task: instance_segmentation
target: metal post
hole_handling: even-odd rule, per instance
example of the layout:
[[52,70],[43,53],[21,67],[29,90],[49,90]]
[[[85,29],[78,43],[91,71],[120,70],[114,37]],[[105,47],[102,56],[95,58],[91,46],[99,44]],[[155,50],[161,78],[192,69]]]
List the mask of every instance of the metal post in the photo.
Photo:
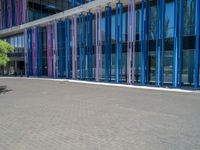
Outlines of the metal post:
[[123,14],[122,16],[123,10],[123,4],[119,1],[116,5],[116,21],[115,25],[116,24],[115,28],[116,38],[116,59],[115,57],[116,61],[116,82],[118,83],[122,81],[122,30],[123,24],[122,26],[123,18]]
[[15,6],[16,8],[15,4],[15,0],[11,0],[12,6],[12,26],[15,26],[16,24],[16,18],[15,9],[16,9]]
[[79,70],[80,76],[80,80],[83,80],[85,77],[85,66],[84,68],[85,64],[85,16],[82,14],[80,14],[79,17],[79,58],[80,72]]
[[27,37],[28,41],[27,39],[28,43],[27,45],[28,47],[28,67],[27,68],[28,72],[28,76],[32,76],[33,74],[33,56],[32,41],[32,29],[27,29]]
[[4,28],[8,28],[8,16],[7,18],[8,14],[8,12],[7,5],[8,5],[7,2],[8,4],[7,0],[4,0]]
[[36,36],[37,38],[36,33],[37,35],[37,30],[35,26],[32,30],[32,53],[33,59],[32,57],[33,63],[33,75],[36,76],[37,74],[37,41]]
[[145,53],[144,55],[145,51],[145,43],[144,39],[145,40],[144,25],[144,0],[142,0],[142,4],[141,15],[141,43],[140,41],[141,45],[140,43],[141,47],[141,61],[140,59],[141,65],[140,70],[141,74],[140,72],[140,77],[141,85],[145,85],[145,63],[144,61],[145,57]]
[[194,69],[195,67],[194,76],[195,76],[194,79],[194,88],[197,89],[199,88],[199,66],[200,62],[199,57],[200,49],[199,51],[200,46],[199,44],[200,40],[199,42],[200,27],[200,1],[198,0],[196,0],[196,15],[195,26],[196,42],[195,57],[195,65]]
[[26,23],[27,11],[27,0],[22,0],[22,23]]
[[73,28],[72,31],[72,79],[77,79],[77,17],[75,16],[73,16],[72,27]]
[[102,77],[102,42],[101,27],[101,21],[102,19],[101,8],[97,8],[96,13],[96,81],[99,81]]
[[71,37],[70,30],[70,20],[68,17],[65,21],[65,35],[66,39],[65,37],[66,41],[65,39],[66,43],[65,47],[66,49],[64,50],[66,50],[65,54],[66,58],[66,79],[70,79],[71,64],[70,61],[70,35]]
[[112,24],[111,20],[112,12],[112,8],[110,6],[106,6],[105,11],[105,81],[109,82],[110,80],[111,82],[112,68],[111,64],[112,54],[111,56],[112,52],[112,44],[111,29],[111,24]]
[[37,47],[37,75],[39,78],[42,74],[42,32],[40,27],[36,27],[36,41],[37,45],[36,43]]
[[[141,17],[141,71],[141,75],[140,79],[141,81],[141,85],[146,85],[148,83],[149,79],[149,61],[148,57],[149,47],[149,24],[150,26],[149,20],[150,4],[149,0],[146,1],[146,6],[144,0],[142,0],[142,4]],[[146,14],[144,13],[146,12]],[[145,10],[146,8],[146,11]]]
[[133,84],[135,79],[135,68],[134,64],[135,66],[134,60],[135,62],[135,35],[136,37],[135,32],[136,34],[135,29],[136,25],[135,14],[135,0],[129,0],[128,3],[128,40],[127,45],[128,43],[127,56],[127,83],[129,84]]
[[93,79],[93,63],[94,65],[93,58],[93,37],[92,28],[93,30],[92,26],[93,14],[90,12],[88,12],[87,15],[87,22],[86,33],[87,31],[86,35],[86,39],[87,55],[87,71],[88,79],[91,80]]
[[12,7],[11,0],[7,0],[7,5],[8,17],[7,15],[8,19],[8,27],[12,27]]
[[183,0],[180,0],[179,6],[178,4],[178,0],[175,0],[174,9],[175,7],[174,14],[175,12],[174,21],[174,47],[173,69],[173,86],[176,88],[180,88],[182,83],[181,84],[182,80],[182,41],[183,23]]
[[58,76],[61,78],[65,77],[64,76],[64,66],[65,62],[64,57],[65,45],[64,40],[65,42],[64,38],[65,40],[65,32],[64,23],[63,21],[59,21],[58,24],[58,44],[57,42],[58,46],[58,74],[59,72]]
[[54,21],[53,26],[53,74],[54,78],[57,78],[58,70],[58,61],[57,56],[58,58],[58,49],[57,45],[58,41],[57,34],[57,23],[58,22]]
[[77,6],[77,0],[72,0],[72,6],[75,7]]
[[27,29],[25,29],[24,34],[24,59],[25,73],[26,76],[29,76],[28,69],[28,61],[29,63],[28,58],[28,36]]
[[144,67],[145,71],[145,84],[147,84],[149,80],[149,34],[150,18],[150,0],[146,0],[146,9],[145,13],[146,11],[144,26],[145,30],[144,34],[145,32],[145,51],[144,56],[145,54],[145,61],[144,59],[145,65],[145,69]]
[[47,64],[48,68],[47,67],[48,70],[48,77],[52,77],[52,55],[53,51],[52,44],[52,24],[49,23],[47,26],[47,62],[48,66]]
[[157,11],[156,28],[156,85],[159,86],[163,86],[164,78],[164,57],[165,39],[165,1],[163,0],[157,0]]

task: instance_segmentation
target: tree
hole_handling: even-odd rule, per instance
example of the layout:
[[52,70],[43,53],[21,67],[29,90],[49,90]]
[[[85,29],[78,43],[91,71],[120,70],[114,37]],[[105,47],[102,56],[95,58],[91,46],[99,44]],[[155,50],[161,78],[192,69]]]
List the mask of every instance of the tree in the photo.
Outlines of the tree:
[[4,41],[0,40],[0,66],[4,66],[8,63],[9,59],[8,57],[8,53],[12,52],[14,49],[14,47],[8,43]]

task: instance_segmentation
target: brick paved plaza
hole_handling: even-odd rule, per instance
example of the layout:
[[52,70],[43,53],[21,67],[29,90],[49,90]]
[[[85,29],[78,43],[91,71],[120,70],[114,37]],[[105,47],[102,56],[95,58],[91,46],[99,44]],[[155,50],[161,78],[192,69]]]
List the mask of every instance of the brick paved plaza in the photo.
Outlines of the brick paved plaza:
[[111,87],[99,85],[94,85],[74,83],[63,81],[54,81],[19,79],[10,79],[0,78],[0,150],[200,150],[200,94],[196,93],[184,93],[136,89],[117,87]]

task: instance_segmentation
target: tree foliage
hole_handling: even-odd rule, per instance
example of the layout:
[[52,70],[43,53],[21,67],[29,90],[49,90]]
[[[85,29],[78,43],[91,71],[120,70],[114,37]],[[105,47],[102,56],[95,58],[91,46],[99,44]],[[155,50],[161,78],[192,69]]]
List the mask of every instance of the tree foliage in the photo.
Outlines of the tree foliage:
[[13,51],[14,49],[14,47],[8,43],[4,41],[0,40],[0,66],[4,66],[8,63],[9,59],[8,57],[8,53]]

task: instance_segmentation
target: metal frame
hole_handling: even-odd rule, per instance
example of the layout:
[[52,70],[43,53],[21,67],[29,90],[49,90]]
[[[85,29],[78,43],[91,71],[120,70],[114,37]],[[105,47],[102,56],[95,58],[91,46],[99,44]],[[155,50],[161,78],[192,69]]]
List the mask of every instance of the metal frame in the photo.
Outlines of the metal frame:
[[116,15],[115,20],[116,18],[115,26],[116,24],[115,28],[116,44],[116,52],[115,56],[116,54],[115,61],[116,59],[115,68],[116,82],[118,83],[122,81],[122,41],[123,43],[122,35],[123,29],[122,31],[123,26],[122,21],[123,23],[123,4],[119,1],[121,0],[119,0],[117,4],[116,2]]
[[183,4],[184,4],[183,0],[180,0],[179,4],[178,1],[179,0],[175,0],[174,7],[174,38],[174,42],[173,65],[173,86],[176,88],[180,88],[182,84],[182,50],[183,45],[182,41],[183,27]]
[[128,47],[127,52],[127,83],[129,84],[133,84],[135,80],[135,65],[134,67],[135,63],[134,64],[135,60],[135,46],[136,30],[135,32],[136,28],[135,11],[135,0],[129,0],[128,3],[128,38],[127,45],[128,43],[127,49]]
[[65,30],[64,25],[65,25],[63,21],[59,21],[58,24],[58,29],[57,27],[58,35],[58,44],[57,42],[58,46],[58,77],[63,78],[64,76],[64,71],[65,65],[64,67],[65,61],[64,57],[65,53]]
[[48,68],[47,67],[48,71],[48,77],[52,77],[52,73],[53,75],[52,71],[53,70],[52,67],[53,69],[52,61],[53,60],[52,57],[53,53],[52,38],[52,24],[49,23],[47,26],[47,62],[48,66],[47,64]]
[[37,30],[35,26],[32,30],[32,55],[33,59],[32,57],[33,63],[33,75],[36,76],[37,76],[37,41],[36,36],[37,38],[36,34],[37,36]]
[[36,27],[36,36],[37,50],[37,75],[38,77],[42,76],[42,35],[41,28],[40,27]]
[[77,16],[73,16],[72,23],[72,29],[73,27],[72,32],[72,79],[77,79]]
[[70,48],[70,40],[71,42],[70,38],[71,34],[70,33],[70,27],[71,23],[69,18],[68,17],[65,21],[65,42],[66,40],[65,47],[65,51],[66,67],[65,65],[66,69],[66,79],[70,79],[71,64],[70,55],[71,57]]
[[58,53],[57,40],[58,42],[57,33],[57,21],[54,21],[53,26],[53,74],[54,78],[57,78],[58,72]]
[[24,34],[24,64],[25,70],[25,74],[27,77],[29,73],[28,72],[28,61],[29,63],[28,58],[28,36],[27,29],[25,29]]
[[32,76],[33,74],[33,56],[32,41],[32,29],[27,29],[27,39],[23,38],[26,40],[27,40],[28,54],[28,61],[27,74],[28,76]]
[[87,76],[89,80],[93,80],[93,68],[94,64],[93,55],[94,55],[93,48],[93,30],[92,32],[93,26],[92,28],[93,14],[90,12],[87,13],[86,31],[86,40],[87,56]]
[[[140,69],[141,78],[140,76],[141,85],[146,85],[148,83],[149,79],[149,60],[148,56],[149,50],[149,27],[150,23],[149,22],[150,18],[149,14],[150,10],[150,4],[149,0],[146,1],[146,6],[144,0],[142,0],[142,4],[141,17],[141,61],[141,71]],[[145,8],[146,10],[146,15],[145,12]]]
[[110,80],[111,82],[112,68],[111,62],[112,58],[112,44],[111,29],[112,20],[111,22],[112,10],[112,9],[109,5],[105,7],[105,67],[104,65],[105,71],[105,81],[109,82]]
[[200,37],[199,39],[200,29],[200,1],[198,0],[196,0],[196,13],[195,26],[196,42],[195,57],[195,64],[194,77],[195,75],[194,80],[194,88],[197,89],[199,88],[199,67],[200,61],[199,63],[200,59],[199,61],[200,49],[199,51],[200,47],[200,42],[199,44],[200,40],[199,41]]
[[164,58],[165,40],[165,0],[157,0],[157,10],[156,27],[156,85],[159,86],[163,86],[164,80]]
[[99,81],[102,77],[102,35],[101,31],[102,33],[101,29],[102,15],[101,8],[97,8],[96,13],[96,81]]
[[4,28],[8,28],[8,16],[7,18],[8,14],[8,12],[7,5],[8,5],[7,2],[9,1],[5,0],[4,1]]
[[80,69],[79,74],[80,74],[79,76],[80,80],[84,80],[85,78],[85,16],[81,13],[79,16],[79,31],[78,29],[79,33],[79,66],[80,64],[79,69]]
[[77,6],[77,0],[72,0],[72,6],[75,7]]

